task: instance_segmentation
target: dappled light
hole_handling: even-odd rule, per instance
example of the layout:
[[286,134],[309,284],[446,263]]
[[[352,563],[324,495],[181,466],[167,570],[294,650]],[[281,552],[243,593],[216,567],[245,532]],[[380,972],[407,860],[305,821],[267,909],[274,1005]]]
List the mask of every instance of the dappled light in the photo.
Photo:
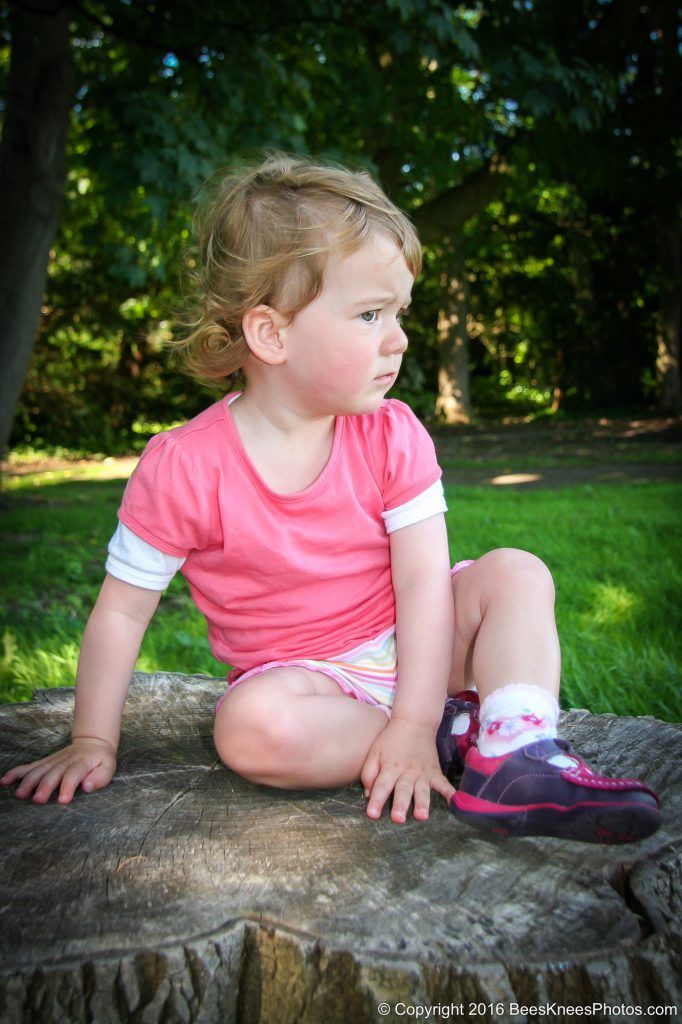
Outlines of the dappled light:
[[10,491],[27,487],[41,487],[70,482],[117,480],[125,480],[130,476],[138,461],[138,456],[114,458],[108,457],[101,460],[88,459],[74,460],[54,458],[45,458],[23,461],[8,461],[2,464],[3,490]]
[[593,605],[587,617],[591,622],[600,625],[621,625],[625,622],[631,620],[641,602],[641,598],[629,588],[608,582],[595,584]]
[[535,483],[539,482],[542,478],[541,474],[537,473],[514,473],[510,474],[506,474],[494,477],[489,482],[496,486],[516,485],[520,484]]

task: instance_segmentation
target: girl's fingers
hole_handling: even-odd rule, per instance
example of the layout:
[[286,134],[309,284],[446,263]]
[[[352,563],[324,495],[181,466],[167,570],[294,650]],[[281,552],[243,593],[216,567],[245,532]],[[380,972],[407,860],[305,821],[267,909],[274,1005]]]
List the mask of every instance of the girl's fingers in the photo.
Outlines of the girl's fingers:
[[364,793],[365,797],[369,797],[370,793],[379,773],[379,758],[377,754],[370,752],[361,769],[360,780],[364,788]]
[[24,766],[15,766],[14,768],[6,772],[0,779],[0,785],[8,786],[12,784],[16,779],[20,778]]
[[384,769],[378,776],[373,786],[372,786],[367,809],[367,815],[372,818],[380,818],[384,806],[388,798],[393,791],[395,786],[397,776],[397,772],[392,771],[389,773]]
[[113,769],[109,766],[105,764],[99,764],[86,775],[81,784],[82,788],[85,792],[91,792],[105,787],[110,783],[113,776]]
[[20,782],[15,791],[15,796],[22,799],[31,794],[49,769],[49,765],[45,765],[41,762],[37,762],[32,765],[26,766],[27,770],[24,772]]
[[456,790],[442,773],[439,772],[438,774],[433,776],[430,781],[430,788],[441,795],[448,802]]
[[368,810],[369,817],[380,816],[372,813],[374,806],[375,792],[381,802],[381,809],[392,789],[393,793],[391,819],[395,823],[401,824],[406,821],[411,802],[413,805],[413,815],[416,820],[427,820],[429,816],[431,793],[432,788],[448,798],[455,790],[440,773],[430,776],[424,773],[420,774],[409,773],[399,777],[385,795],[381,782],[374,789]]
[[36,803],[46,803],[63,778],[67,766],[59,763],[49,768],[43,775],[33,795],[33,801]]
[[413,796],[414,804],[413,815],[416,820],[427,820],[429,816],[430,800],[431,787],[427,778],[420,776],[415,783]]
[[430,788],[426,776],[411,772],[402,776],[398,779],[394,789],[391,813],[391,820],[395,823],[401,824],[406,821],[410,805],[414,801],[414,817],[421,820],[428,818]]
[[80,761],[68,766],[62,775],[58,799],[59,803],[65,804],[71,802],[76,789],[81,782],[88,774],[91,765],[84,761]]
[[37,761],[13,767],[0,778],[0,785],[10,785],[17,780],[26,776],[29,772],[42,763],[41,761]]
[[400,824],[405,822],[412,798],[414,787],[414,776],[405,775],[398,778],[394,786],[391,811],[390,817],[393,822]]
[[55,790],[59,787],[59,803],[69,803],[79,785],[87,792],[102,788],[112,780],[116,765],[113,750],[81,749],[74,746],[55,753],[39,761],[17,766],[6,773],[0,782],[8,786],[20,779],[14,795],[21,800],[33,794],[34,803],[47,803]]

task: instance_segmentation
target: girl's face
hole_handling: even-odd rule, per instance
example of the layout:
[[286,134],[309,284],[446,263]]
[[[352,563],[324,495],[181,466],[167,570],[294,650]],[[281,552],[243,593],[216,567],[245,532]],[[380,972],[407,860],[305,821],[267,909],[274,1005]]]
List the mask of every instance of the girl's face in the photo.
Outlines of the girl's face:
[[377,232],[351,254],[330,256],[322,290],[314,300],[278,332],[286,350],[286,359],[281,367],[289,394],[300,408],[313,415],[363,414],[375,410],[396,379],[408,341],[399,319],[409,304],[414,279],[396,242],[386,234]]

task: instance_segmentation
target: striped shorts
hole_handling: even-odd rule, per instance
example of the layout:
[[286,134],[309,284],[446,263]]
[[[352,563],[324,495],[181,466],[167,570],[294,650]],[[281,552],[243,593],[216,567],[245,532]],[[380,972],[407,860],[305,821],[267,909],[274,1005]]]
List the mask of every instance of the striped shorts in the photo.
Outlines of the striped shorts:
[[[332,658],[323,660],[311,659],[298,659],[268,662],[247,671],[234,678],[228,677],[231,689],[248,679],[274,668],[289,667],[300,667],[321,673],[333,679],[344,693],[355,699],[379,708],[390,717],[397,681],[397,650],[395,626],[391,626],[376,637],[350,650]],[[472,560],[457,562],[451,571],[452,575],[472,564]],[[227,694],[218,701],[217,710]]]

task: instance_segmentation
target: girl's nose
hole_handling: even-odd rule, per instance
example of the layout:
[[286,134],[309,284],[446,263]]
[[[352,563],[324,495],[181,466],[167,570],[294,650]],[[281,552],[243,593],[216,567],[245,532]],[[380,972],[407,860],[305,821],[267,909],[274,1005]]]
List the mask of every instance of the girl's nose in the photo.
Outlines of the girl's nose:
[[385,339],[382,347],[385,353],[390,354],[403,354],[406,350],[408,346],[408,340],[406,335],[400,324],[396,323],[391,329]]

